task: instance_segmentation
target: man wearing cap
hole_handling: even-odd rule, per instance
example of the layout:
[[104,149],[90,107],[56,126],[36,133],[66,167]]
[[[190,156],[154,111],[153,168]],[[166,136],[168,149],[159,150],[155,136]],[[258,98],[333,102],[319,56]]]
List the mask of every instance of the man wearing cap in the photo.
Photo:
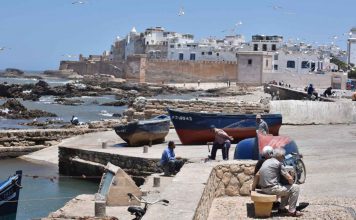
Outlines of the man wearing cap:
[[221,129],[217,129],[213,124],[210,128],[211,132],[213,132],[215,136],[215,138],[212,149],[211,155],[209,158],[215,161],[217,149],[222,149],[222,152],[223,160],[228,160],[229,158],[229,150],[233,137],[229,136],[226,132]]
[[261,120],[261,116],[262,115],[258,114],[256,116],[256,130],[265,133],[263,134],[268,134],[269,132],[268,126],[266,122],[262,119]]

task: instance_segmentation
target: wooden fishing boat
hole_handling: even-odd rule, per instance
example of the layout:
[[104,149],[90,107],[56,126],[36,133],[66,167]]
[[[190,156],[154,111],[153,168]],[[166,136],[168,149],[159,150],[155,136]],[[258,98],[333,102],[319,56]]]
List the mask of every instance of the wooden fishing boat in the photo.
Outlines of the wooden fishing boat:
[[165,138],[169,132],[170,122],[170,118],[166,115],[161,115],[151,119],[139,121],[131,122],[125,125],[119,125],[114,127],[116,134],[122,138],[126,142],[131,146],[140,146],[148,144],[156,144],[164,142]]
[[[182,144],[188,145],[191,144],[204,144],[214,140],[214,134],[210,130],[210,126],[213,125],[217,128],[223,129],[227,134],[233,137],[235,141],[238,141],[247,138],[256,137],[256,114],[237,114],[215,113],[207,113],[185,112],[176,110],[168,109],[169,115]],[[282,114],[265,114],[261,117],[268,125],[270,134],[277,135],[282,124]]]
[[16,214],[18,205],[19,195],[21,187],[22,171],[16,171],[16,174],[8,178],[7,180],[0,183],[0,219],[4,218],[5,219],[16,219]]

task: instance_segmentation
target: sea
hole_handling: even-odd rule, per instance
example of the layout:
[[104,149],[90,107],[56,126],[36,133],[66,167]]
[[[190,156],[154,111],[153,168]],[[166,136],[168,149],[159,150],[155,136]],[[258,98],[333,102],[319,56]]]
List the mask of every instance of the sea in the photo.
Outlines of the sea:
[[[0,160],[0,182],[4,181],[18,170],[23,170],[22,188],[20,194],[17,216],[18,220],[38,219],[42,217],[47,217],[49,213],[57,210],[65,205],[65,203],[80,194],[92,194],[98,191],[98,183],[82,179],[62,177],[51,181],[50,178],[34,178],[30,176],[41,176],[48,177],[59,176],[57,165],[45,162],[34,161],[30,161],[19,158],[7,159]],[[110,119],[114,113],[121,113],[128,107],[101,106],[102,103],[115,101],[115,97],[111,95],[96,97],[76,97],[72,99],[81,99],[84,103],[77,106],[67,106],[54,103],[55,96],[42,96],[39,101],[27,101],[19,100],[26,108],[43,110],[57,114],[57,118],[40,118],[36,120],[48,120],[50,119],[61,120],[68,123],[73,115],[77,116],[81,122],[97,121],[103,119]],[[33,127],[22,125],[32,120],[4,119],[0,119],[0,130],[15,129],[29,129]],[[32,78],[0,78],[0,83],[17,84],[35,83],[39,80],[34,77],[42,75],[40,72],[33,71],[24,73],[30,76],[35,76]],[[173,95],[161,95],[152,98],[167,99],[195,99],[198,95],[196,92],[191,94]],[[51,79],[43,79],[51,86],[63,85],[73,81],[65,79]],[[7,99],[0,99],[0,104],[4,103]],[[2,220],[1,213],[0,214],[0,220]]]

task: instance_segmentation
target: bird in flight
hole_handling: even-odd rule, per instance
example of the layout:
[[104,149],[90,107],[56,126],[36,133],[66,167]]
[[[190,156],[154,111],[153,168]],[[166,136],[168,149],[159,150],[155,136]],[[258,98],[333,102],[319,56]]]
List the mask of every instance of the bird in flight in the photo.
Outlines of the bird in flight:
[[4,51],[5,50],[10,49],[12,48],[4,47],[0,47],[0,51]]
[[72,4],[84,4],[88,2],[85,1],[76,1],[72,2]]
[[184,9],[182,6],[179,11],[178,16],[182,16],[185,15]]

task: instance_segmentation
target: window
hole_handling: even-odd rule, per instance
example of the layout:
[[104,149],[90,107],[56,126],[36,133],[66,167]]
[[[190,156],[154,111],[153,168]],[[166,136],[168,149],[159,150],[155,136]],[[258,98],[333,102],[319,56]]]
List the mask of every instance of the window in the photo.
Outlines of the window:
[[208,55],[212,55],[212,52],[210,51],[209,50]]
[[267,44],[263,44],[262,46],[262,50],[265,51],[267,51]]
[[179,53],[179,60],[183,60],[184,58],[184,54],[183,53]]
[[274,65],[274,70],[278,70],[278,65]]
[[258,51],[258,44],[254,44],[254,49],[252,50],[257,51]]
[[274,56],[274,60],[278,60],[279,56],[280,55],[276,54]]
[[195,60],[196,54],[195,53],[191,53],[190,56],[190,60]]
[[276,45],[274,44],[272,44],[271,49],[272,51],[276,51]]
[[201,52],[201,55],[205,55],[205,52]]
[[269,63],[267,58],[266,61],[266,67],[268,67]]
[[219,53],[216,53],[216,56],[219,56]]
[[173,43],[172,45],[171,43],[170,48],[174,48],[175,47]]
[[287,68],[295,68],[295,61],[287,61]]
[[248,59],[248,65],[252,65],[252,59]]
[[301,66],[302,69],[306,69],[309,68],[309,62],[307,61],[302,61]]
[[181,44],[178,44],[177,47],[180,48],[181,46]]

